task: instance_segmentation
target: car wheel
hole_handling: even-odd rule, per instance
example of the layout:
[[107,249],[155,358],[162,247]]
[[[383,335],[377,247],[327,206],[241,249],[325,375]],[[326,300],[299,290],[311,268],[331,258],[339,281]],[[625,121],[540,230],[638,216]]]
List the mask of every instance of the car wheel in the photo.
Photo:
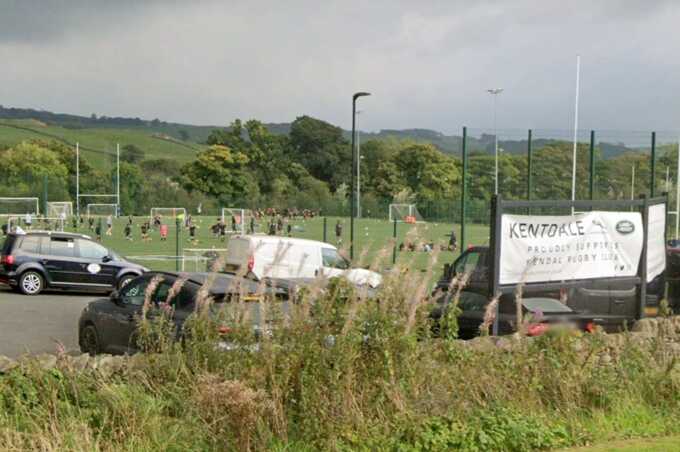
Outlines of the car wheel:
[[86,353],[91,356],[95,356],[100,350],[99,341],[96,329],[93,325],[88,325],[83,328],[80,334],[80,349],[82,353]]
[[20,278],[18,287],[21,292],[26,295],[36,295],[40,293],[44,288],[44,278],[39,272],[30,270],[23,273]]
[[128,274],[129,275],[125,275],[120,278],[117,285],[117,289],[120,290],[125,287],[128,283],[137,277],[138,276],[134,275]]

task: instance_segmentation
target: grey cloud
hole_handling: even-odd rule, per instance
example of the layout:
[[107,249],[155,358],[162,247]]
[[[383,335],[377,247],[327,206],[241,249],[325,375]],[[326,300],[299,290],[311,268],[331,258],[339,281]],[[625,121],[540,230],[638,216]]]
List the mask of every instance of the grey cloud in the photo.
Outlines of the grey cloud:
[[0,13],[0,60],[12,62],[0,71],[0,98],[5,105],[29,106],[78,113],[154,117],[195,123],[224,124],[237,117],[254,117],[273,122],[289,121],[301,114],[312,114],[348,128],[350,121],[348,109],[351,92],[362,89],[374,92],[374,96],[362,100],[362,126],[369,129],[415,127],[433,128],[447,132],[458,131],[462,125],[487,128],[491,123],[491,101],[484,89],[495,85],[507,88],[499,99],[499,125],[506,127],[568,128],[572,127],[575,54],[582,54],[581,123],[583,127],[622,129],[679,128],[680,108],[669,94],[680,90],[679,40],[675,36],[675,25],[680,17],[680,5],[672,1],[479,1],[327,1],[259,1],[144,2],[131,0],[103,2],[67,1],[6,1]]

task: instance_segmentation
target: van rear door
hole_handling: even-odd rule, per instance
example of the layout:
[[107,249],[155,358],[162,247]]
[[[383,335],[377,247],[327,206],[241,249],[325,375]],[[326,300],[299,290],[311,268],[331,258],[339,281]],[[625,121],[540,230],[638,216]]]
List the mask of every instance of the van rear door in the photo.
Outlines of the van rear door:
[[237,273],[242,271],[246,268],[248,261],[252,254],[251,246],[251,242],[249,239],[241,237],[234,237],[229,240],[227,247],[227,251],[225,259],[225,267],[224,269],[226,272]]

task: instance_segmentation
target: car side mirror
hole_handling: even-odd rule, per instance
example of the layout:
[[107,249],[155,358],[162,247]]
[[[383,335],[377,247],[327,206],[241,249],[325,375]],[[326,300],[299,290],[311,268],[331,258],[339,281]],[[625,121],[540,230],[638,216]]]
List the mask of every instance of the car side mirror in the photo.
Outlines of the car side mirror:
[[109,255],[107,255],[102,258],[102,262],[106,263],[111,261],[114,259]]
[[115,304],[119,304],[120,302],[120,292],[119,294],[118,290],[113,290],[110,295],[110,301],[114,303]]

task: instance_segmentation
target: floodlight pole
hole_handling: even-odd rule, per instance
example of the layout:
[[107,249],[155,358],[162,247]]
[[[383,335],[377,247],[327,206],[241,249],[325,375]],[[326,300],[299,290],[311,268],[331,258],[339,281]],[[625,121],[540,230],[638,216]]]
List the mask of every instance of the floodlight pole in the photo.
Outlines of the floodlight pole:
[[498,194],[499,184],[498,156],[498,149],[497,126],[497,95],[503,92],[503,88],[493,88],[486,91],[493,95],[493,119],[494,141],[495,167],[494,176],[495,183],[494,194]]
[[[357,177],[357,191],[356,189],[357,205],[356,209],[357,211],[357,218],[361,218],[361,201],[360,199],[361,193],[360,170],[361,159],[360,146],[360,130],[357,125],[356,135],[357,145],[357,171],[356,169]],[[357,120],[358,124],[358,117],[364,110],[356,110]]]
[[678,144],[677,162],[676,183],[676,206],[675,213],[676,211],[675,220],[675,239],[679,239],[680,225],[680,138]]
[[117,206],[116,207],[116,217],[120,216],[120,146],[117,142],[117,152],[116,156],[117,160],[116,191]]
[[79,184],[79,144],[77,141],[76,146],[76,216],[79,222],[80,218],[80,210],[79,199],[80,195]]
[[352,161],[351,176],[350,199],[351,206],[350,207],[350,259],[353,259],[354,255],[354,219],[356,214],[355,195],[356,160],[357,152],[355,145],[356,123],[356,102],[359,97],[367,96],[371,93],[363,92],[356,92],[352,98],[352,132],[351,136],[352,142]]
[[631,180],[631,200],[634,200],[635,198],[635,165],[632,165]]
[[[576,66],[576,76],[575,99],[574,134],[573,145],[572,168],[572,185],[571,200],[574,201],[576,192],[576,166],[578,130],[578,120],[579,98],[580,70],[580,55],[577,55]],[[574,208],[572,203],[572,216],[574,213]]]

